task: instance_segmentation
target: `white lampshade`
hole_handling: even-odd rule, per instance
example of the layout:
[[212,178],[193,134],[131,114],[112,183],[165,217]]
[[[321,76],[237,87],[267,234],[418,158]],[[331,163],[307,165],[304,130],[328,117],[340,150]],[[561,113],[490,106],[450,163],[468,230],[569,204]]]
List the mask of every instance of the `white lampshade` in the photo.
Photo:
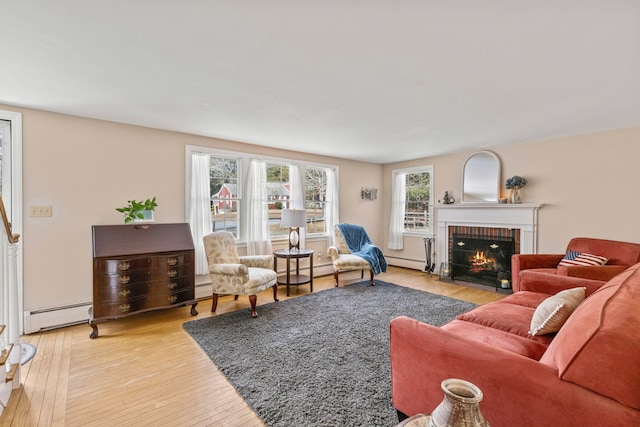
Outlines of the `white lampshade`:
[[282,212],[281,223],[281,227],[295,228],[306,227],[306,210],[302,209],[284,209]]

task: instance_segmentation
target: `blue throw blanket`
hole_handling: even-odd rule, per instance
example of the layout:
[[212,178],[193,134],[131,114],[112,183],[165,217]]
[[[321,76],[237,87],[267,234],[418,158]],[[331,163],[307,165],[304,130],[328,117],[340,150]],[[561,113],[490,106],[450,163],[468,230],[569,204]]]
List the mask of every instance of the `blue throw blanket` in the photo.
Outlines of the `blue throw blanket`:
[[347,245],[352,254],[357,255],[363,258],[369,263],[374,274],[376,275],[387,270],[387,262],[381,250],[371,242],[366,232],[362,226],[350,224],[338,224],[339,229],[342,234]]

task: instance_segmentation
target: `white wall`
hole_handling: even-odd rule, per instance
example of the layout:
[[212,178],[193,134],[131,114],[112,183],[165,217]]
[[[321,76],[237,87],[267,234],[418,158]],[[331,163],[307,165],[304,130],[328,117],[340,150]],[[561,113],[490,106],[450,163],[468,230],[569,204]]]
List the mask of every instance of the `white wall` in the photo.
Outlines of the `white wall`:
[[[637,219],[640,208],[640,170],[638,163],[640,156],[640,127],[630,128],[533,142],[487,147],[499,155],[502,165],[502,191],[505,198],[509,191],[504,189],[504,180],[514,175],[524,176],[529,181],[523,192],[525,202],[535,202],[544,204],[539,213],[538,253],[563,253],[567,243],[572,237],[581,236],[636,242],[640,242],[640,226]],[[461,190],[462,166],[472,151],[444,156],[426,158],[384,166],[384,200],[385,212],[383,224],[388,222],[390,215],[391,170],[420,165],[433,164],[435,169],[435,199],[441,199],[445,191],[449,191],[459,201]],[[405,238],[405,251],[384,250],[388,256],[413,257],[424,254],[422,239]],[[384,228],[384,240],[388,239],[388,229]]]
[[[360,223],[368,229],[373,242],[381,241],[378,224],[382,222],[382,201],[365,201],[360,199],[361,186],[382,186],[382,169],[379,165],[279,150],[227,141],[10,106],[0,104],[0,109],[23,113],[23,201],[25,214],[22,239],[24,259],[24,311],[29,312],[80,304],[90,304],[92,299],[92,260],[91,225],[122,224],[122,215],[114,210],[130,200],[156,196],[159,204],[155,217],[156,222],[185,222],[185,145],[198,145],[338,165],[340,169],[340,212],[342,221]],[[29,206],[53,205],[53,217],[28,217]],[[307,245],[325,254],[323,263],[328,263],[325,240]]]
[[[141,199],[156,195],[159,203],[156,213],[157,222],[181,222],[185,220],[184,170],[186,145],[196,145],[340,165],[340,221],[363,224],[373,241],[389,255],[415,260],[416,269],[424,266],[424,246],[421,238],[406,238],[404,251],[386,250],[392,169],[428,164],[434,164],[436,200],[447,190],[459,199],[462,166],[469,152],[386,165],[380,165],[280,150],[228,141],[77,117],[4,105],[0,109],[23,113],[23,206],[25,214],[23,230],[24,278],[24,311],[30,311],[92,303],[92,281],[91,225],[121,224],[121,215],[114,210],[132,198]],[[636,214],[640,210],[638,160],[640,156],[640,127],[551,140],[491,147],[502,159],[503,179],[518,173],[530,181],[525,190],[525,201],[545,203],[539,214],[539,252],[562,252],[569,238],[579,235],[640,242],[640,229]],[[28,217],[29,206],[53,205],[53,216],[49,218]],[[379,188],[378,199],[374,201],[360,199],[360,190],[363,186]],[[308,244],[325,255],[323,262],[327,265],[325,241]]]

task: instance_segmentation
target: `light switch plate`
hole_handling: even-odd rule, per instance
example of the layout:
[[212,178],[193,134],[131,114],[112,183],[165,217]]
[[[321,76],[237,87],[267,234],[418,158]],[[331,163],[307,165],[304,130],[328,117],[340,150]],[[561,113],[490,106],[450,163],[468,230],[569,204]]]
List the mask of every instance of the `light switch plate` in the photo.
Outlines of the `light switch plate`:
[[30,209],[30,216],[33,217],[52,217],[52,206],[31,206]]

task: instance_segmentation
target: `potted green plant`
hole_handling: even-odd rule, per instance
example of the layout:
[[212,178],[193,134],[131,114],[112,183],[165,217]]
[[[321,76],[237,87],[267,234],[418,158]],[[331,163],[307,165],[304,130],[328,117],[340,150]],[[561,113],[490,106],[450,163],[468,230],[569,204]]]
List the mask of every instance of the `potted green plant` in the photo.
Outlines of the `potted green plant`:
[[133,221],[134,222],[153,221],[153,212],[158,205],[156,201],[156,196],[151,199],[147,199],[144,201],[129,200],[127,206],[120,208],[116,208],[117,211],[124,214],[124,220],[125,224]]

